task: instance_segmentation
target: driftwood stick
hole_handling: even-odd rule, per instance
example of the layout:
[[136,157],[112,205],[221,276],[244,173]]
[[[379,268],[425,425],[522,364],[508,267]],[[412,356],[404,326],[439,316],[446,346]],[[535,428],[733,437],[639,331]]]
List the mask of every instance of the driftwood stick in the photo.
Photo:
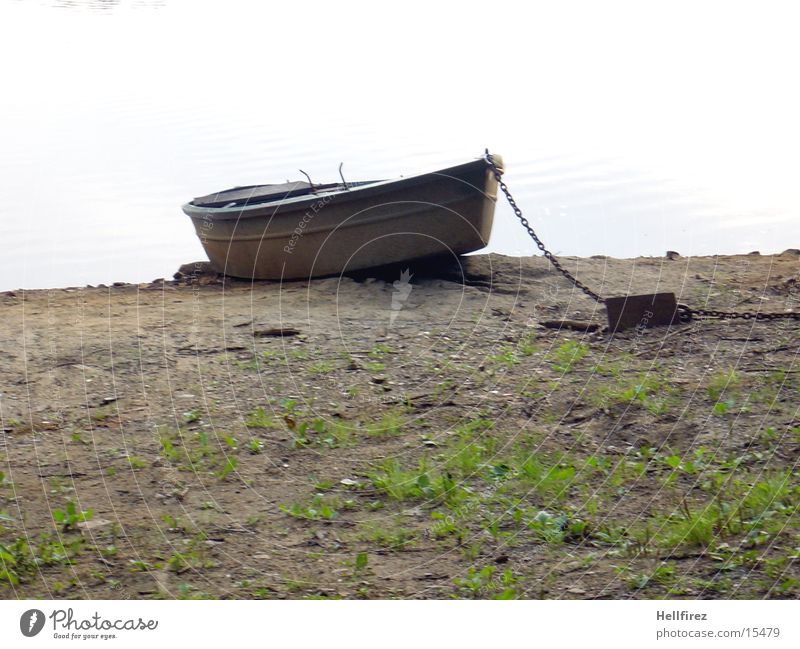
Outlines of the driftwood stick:
[[585,321],[567,320],[552,320],[540,322],[543,327],[553,329],[569,329],[578,331],[593,332],[597,330],[600,326],[599,324]]

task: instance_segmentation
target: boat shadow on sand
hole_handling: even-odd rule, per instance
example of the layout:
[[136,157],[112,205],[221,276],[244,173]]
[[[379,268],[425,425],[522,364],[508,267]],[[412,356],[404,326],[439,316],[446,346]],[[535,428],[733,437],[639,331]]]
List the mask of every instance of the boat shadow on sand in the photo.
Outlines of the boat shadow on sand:
[[257,280],[234,277],[217,271],[209,261],[195,262],[182,265],[173,277],[180,283],[219,284],[233,285],[272,286],[280,284],[295,285],[338,277],[350,279],[360,284],[370,280],[377,280],[392,284],[398,281],[428,282],[440,280],[504,293],[517,292],[523,275],[546,274],[519,263],[521,258],[511,258],[499,255],[456,256],[449,254],[444,255],[350,271],[345,270],[339,274],[316,278],[285,280]]

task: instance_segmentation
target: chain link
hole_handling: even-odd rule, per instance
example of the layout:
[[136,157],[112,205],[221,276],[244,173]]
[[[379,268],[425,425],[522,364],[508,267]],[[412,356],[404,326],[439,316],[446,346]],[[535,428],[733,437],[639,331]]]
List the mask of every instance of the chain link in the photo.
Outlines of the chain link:
[[705,318],[722,319],[769,320],[790,319],[800,321],[800,312],[766,313],[756,311],[752,312],[731,312],[707,309],[690,309],[689,310],[693,318]]
[[[576,287],[599,304],[605,303],[605,299],[590,289],[564,268],[556,257],[548,250],[532,228],[519,207],[502,179],[502,173],[498,167],[487,149],[485,153],[485,159],[487,164],[492,171],[499,185],[515,215],[544,256],[558,271]],[[681,303],[679,307],[682,321],[687,322],[694,318],[765,320],[791,319],[800,321],[800,312],[764,313],[758,311],[748,312],[737,312],[706,309],[694,309]]]

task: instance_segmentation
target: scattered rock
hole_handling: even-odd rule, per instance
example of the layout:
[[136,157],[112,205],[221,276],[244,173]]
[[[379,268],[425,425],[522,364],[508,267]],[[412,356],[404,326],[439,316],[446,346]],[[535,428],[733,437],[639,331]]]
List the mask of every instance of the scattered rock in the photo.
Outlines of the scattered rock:
[[270,327],[272,328],[259,329],[253,330],[253,337],[288,337],[300,335],[300,330],[290,327]]
[[758,251],[753,251],[747,254],[750,255],[759,256],[761,253]]
[[119,397],[113,396],[115,397],[106,397],[102,398],[100,402],[100,406],[104,406],[112,403],[117,401]]
[[85,532],[87,531],[91,531],[112,525],[112,521],[105,519],[101,519],[92,519],[87,521],[79,522],[77,525],[78,529]]
[[681,255],[678,252],[674,251],[668,250],[665,255],[667,259],[672,260],[678,259]]
[[428,572],[422,575],[422,579],[429,580],[438,580],[445,579],[449,576],[442,574],[437,574]]
[[601,326],[597,323],[573,320],[552,320],[550,321],[544,321],[540,323],[543,327],[551,329],[568,329],[577,331],[594,332]]
[[177,271],[176,275],[180,274],[182,276],[193,276],[198,277],[202,275],[212,275],[216,276],[218,272],[209,261],[197,261],[181,265]]

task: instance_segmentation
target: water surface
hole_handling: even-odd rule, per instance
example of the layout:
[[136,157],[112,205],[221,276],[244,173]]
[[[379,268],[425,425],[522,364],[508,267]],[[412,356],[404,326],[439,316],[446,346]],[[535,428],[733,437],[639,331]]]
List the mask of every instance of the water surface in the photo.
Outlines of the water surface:
[[[774,8],[752,14],[732,8],[726,17],[693,9],[691,21],[677,10],[629,7],[623,12],[587,9],[579,14],[558,8],[493,11],[479,4],[436,5],[404,1],[402,11],[355,3],[214,3],[171,1],[0,1],[0,54],[4,63],[4,97],[0,109],[0,175],[2,179],[0,289],[28,288],[152,280],[204,255],[181,204],[195,196],[231,186],[300,179],[299,167],[321,182],[335,180],[342,160],[348,179],[386,178],[429,170],[479,156],[487,146],[505,157],[508,183],[535,228],[554,252],[573,255],[662,255],[668,248],[689,255],[778,251],[800,246],[798,93],[794,65],[800,53],[790,22]],[[529,255],[535,250],[505,204],[498,205],[490,251]]]

